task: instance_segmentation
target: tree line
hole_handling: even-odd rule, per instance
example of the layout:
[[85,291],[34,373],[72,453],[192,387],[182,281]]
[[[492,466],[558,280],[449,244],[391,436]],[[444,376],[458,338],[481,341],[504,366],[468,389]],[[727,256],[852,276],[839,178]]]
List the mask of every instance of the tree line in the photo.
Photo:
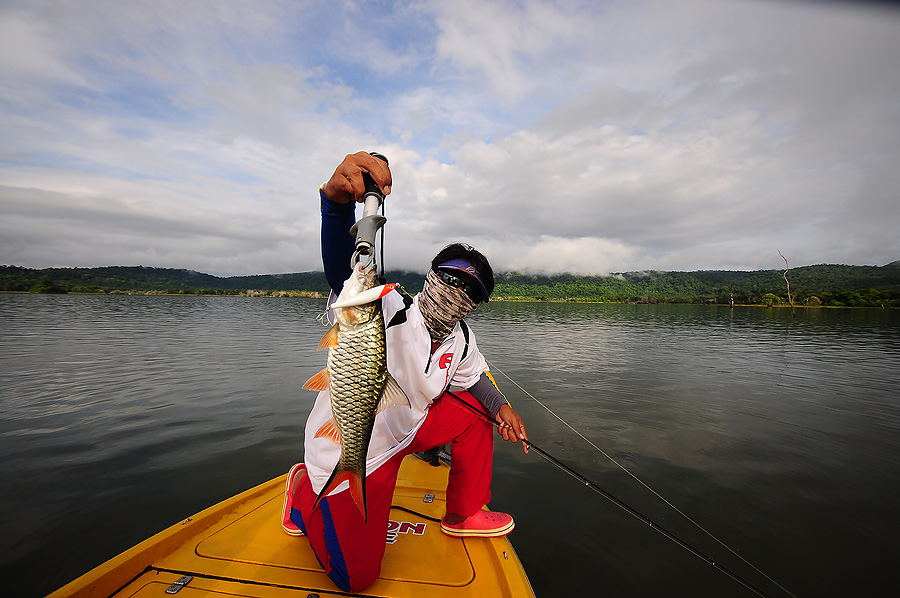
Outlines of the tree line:
[[[0,291],[11,292],[56,293],[124,293],[190,295],[259,295],[318,296],[327,297],[330,290],[323,272],[309,272],[281,274],[220,277],[185,269],[162,268],[139,266],[116,266],[92,268],[57,268],[35,269],[5,265],[0,267]],[[407,272],[392,272],[391,282],[398,282],[414,289],[421,289],[423,275]]]
[[[497,276],[496,295],[512,299],[517,298],[565,301],[600,301],[643,303],[701,303],[759,305],[780,305],[789,303],[782,269],[756,271],[696,271],[692,272],[654,271],[620,273],[607,276],[577,276],[565,274],[547,276],[506,273]],[[893,307],[900,306],[900,261],[884,266],[815,265],[790,269],[788,273],[795,304],[811,306],[850,306]]]
[[[747,305],[782,305],[788,302],[783,270],[755,271],[652,271],[619,273],[606,276],[534,275],[510,272],[497,274],[493,298],[499,300],[523,300],[648,303],[705,303]],[[225,277],[218,277],[189,270],[135,266],[118,266],[99,268],[61,268],[33,269],[14,266],[0,266],[0,291],[56,293],[151,293],[164,294],[328,296],[329,288],[322,272]],[[788,274],[795,304],[809,306],[900,307],[900,261],[884,266],[819,265],[791,268]],[[404,271],[388,271],[385,277],[392,282],[398,282],[411,294],[421,290],[425,275]]]

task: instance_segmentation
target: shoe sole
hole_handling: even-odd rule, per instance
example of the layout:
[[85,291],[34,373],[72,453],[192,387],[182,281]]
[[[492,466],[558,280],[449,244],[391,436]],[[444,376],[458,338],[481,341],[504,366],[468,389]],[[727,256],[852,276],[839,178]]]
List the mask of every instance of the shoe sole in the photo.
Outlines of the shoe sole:
[[461,538],[468,537],[481,537],[486,538],[507,536],[514,529],[515,525],[513,520],[508,525],[498,528],[486,530],[463,530],[447,527],[442,522],[441,527],[442,532],[448,536]]
[[[298,528],[289,528],[285,523],[286,515],[288,508],[288,496],[293,497],[293,492],[291,492],[291,484],[295,474],[304,464],[300,463],[292,467],[287,476],[285,490],[285,494],[282,512],[283,515],[282,524],[283,531],[290,536],[298,537],[306,535]],[[296,491],[296,487],[292,490]],[[292,521],[292,525],[296,525]]]

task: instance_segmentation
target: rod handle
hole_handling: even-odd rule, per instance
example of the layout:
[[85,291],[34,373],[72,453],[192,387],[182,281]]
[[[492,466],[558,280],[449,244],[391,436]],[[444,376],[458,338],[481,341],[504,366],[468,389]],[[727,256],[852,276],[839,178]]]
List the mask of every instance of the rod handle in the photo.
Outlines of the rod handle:
[[[365,192],[363,196],[364,209],[363,216],[364,217],[376,214],[384,199],[382,192],[369,173],[363,172],[363,179],[365,186]],[[388,159],[382,154],[375,152],[370,152],[371,155],[389,164]]]

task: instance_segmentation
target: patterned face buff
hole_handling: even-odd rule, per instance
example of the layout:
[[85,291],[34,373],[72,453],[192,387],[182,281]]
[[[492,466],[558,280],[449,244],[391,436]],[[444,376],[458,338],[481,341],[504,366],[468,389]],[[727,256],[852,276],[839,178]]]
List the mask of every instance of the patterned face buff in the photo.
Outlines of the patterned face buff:
[[423,290],[419,297],[419,307],[430,335],[433,342],[442,342],[452,331],[456,323],[462,319],[478,305],[461,289],[456,288],[444,283],[432,269],[428,271]]

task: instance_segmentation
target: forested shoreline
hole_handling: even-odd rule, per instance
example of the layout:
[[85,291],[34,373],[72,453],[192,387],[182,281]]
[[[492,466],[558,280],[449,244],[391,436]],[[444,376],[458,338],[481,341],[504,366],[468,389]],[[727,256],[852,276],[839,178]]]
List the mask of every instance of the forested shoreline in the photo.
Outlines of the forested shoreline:
[[[493,300],[654,303],[705,303],[747,305],[787,305],[789,301],[784,269],[754,271],[654,271],[617,273],[606,276],[538,275],[515,273],[497,273]],[[125,266],[33,269],[16,266],[0,266],[0,292],[78,293],[326,297],[329,290],[322,272],[223,277],[182,269]],[[786,273],[794,305],[802,306],[900,307],[900,261],[884,266],[817,265],[792,268]],[[421,290],[424,274],[404,271],[387,271],[386,278],[392,282],[399,282],[410,294]]]

